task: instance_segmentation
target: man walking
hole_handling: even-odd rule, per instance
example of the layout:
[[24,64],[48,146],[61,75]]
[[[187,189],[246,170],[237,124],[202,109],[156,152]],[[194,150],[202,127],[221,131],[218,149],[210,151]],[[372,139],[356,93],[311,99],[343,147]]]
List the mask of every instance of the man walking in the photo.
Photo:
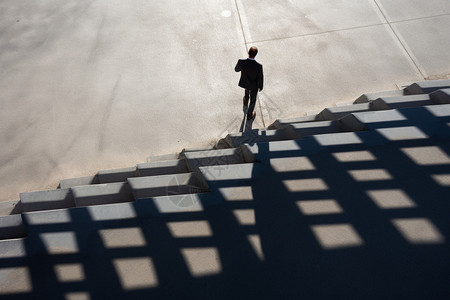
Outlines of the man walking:
[[263,69],[262,65],[255,60],[258,50],[256,47],[251,47],[248,52],[249,58],[247,59],[239,59],[235,67],[235,72],[241,72],[241,78],[240,76],[239,86],[245,89],[245,95],[243,99],[244,106],[248,106],[248,103],[250,99],[250,105],[248,109],[247,116],[247,120],[250,120],[254,118],[256,114],[254,111],[258,90],[261,91],[263,90]]

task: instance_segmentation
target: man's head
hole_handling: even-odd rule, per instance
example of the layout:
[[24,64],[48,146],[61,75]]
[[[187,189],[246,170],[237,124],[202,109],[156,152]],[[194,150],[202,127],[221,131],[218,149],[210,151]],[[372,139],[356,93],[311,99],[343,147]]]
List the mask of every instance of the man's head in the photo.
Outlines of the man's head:
[[253,47],[250,48],[248,54],[249,54],[249,58],[255,58],[258,52],[258,49],[257,48],[253,46]]

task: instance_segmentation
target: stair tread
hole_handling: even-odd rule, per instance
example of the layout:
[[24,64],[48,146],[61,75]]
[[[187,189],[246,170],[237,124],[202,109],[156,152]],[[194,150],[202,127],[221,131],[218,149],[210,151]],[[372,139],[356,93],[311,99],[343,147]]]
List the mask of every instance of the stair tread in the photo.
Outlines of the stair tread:
[[434,91],[441,89],[450,88],[450,79],[448,80],[431,80],[419,82],[414,83],[404,89],[404,91],[405,95],[424,94],[428,94]]
[[22,217],[19,213],[18,215],[0,216],[0,240],[19,238],[25,237],[26,235],[26,231],[22,221]]
[[99,182],[102,183],[108,183],[123,182],[127,180],[128,178],[137,176],[137,170],[136,165],[132,167],[122,168],[116,169],[100,170],[98,173]]
[[369,93],[364,94],[359,97],[353,102],[354,104],[365,103],[378,99],[379,97],[383,97],[402,96],[403,94],[403,90],[392,90],[390,91],[385,91],[381,92]]
[[304,123],[316,121],[316,116],[314,115],[310,116],[305,116],[293,118],[278,119],[271,125],[270,125],[268,129],[281,129],[285,126],[290,124],[299,123]]
[[39,191],[22,193],[20,195],[20,199],[22,206],[22,210],[25,212],[40,210],[66,208],[75,206],[75,204],[71,190],[72,189],[66,188],[64,189],[60,189]]
[[204,151],[192,152],[188,152],[184,153],[187,164],[189,168],[192,172],[198,171],[198,168],[202,166],[237,164],[245,162],[242,152],[239,148],[231,148],[227,149],[223,149]]
[[336,120],[341,118],[348,114],[356,112],[369,111],[370,109],[370,104],[368,103],[359,103],[361,104],[356,104],[344,106],[330,107],[325,109],[319,113],[318,118],[318,119],[323,120]]
[[25,238],[22,238],[18,239],[4,240],[0,241],[0,257],[1,259],[10,258],[21,258],[26,257],[28,253],[27,254],[25,243]]
[[183,174],[177,174],[154,176],[131,178],[128,180],[135,199],[139,199],[160,196],[179,194],[184,194],[199,193],[203,191],[202,185],[193,173],[187,173]]
[[87,176],[75,178],[70,178],[61,180],[60,183],[60,188],[63,189],[69,188],[77,186],[81,186],[85,185],[96,184],[100,183],[98,177],[98,175],[90,175],[92,176]]
[[185,173],[189,172],[185,160],[169,160],[165,161],[153,162],[138,164],[137,167],[140,176],[151,176],[171,174],[178,173]]
[[129,186],[127,182],[120,182],[118,183],[110,183],[91,185],[73,187],[72,190],[75,203],[77,207],[82,206],[99,205],[133,201],[132,194]]
[[441,89],[434,92],[430,94],[430,97],[434,103],[439,104],[450,104],[450,88],[446,88],[448,89]]

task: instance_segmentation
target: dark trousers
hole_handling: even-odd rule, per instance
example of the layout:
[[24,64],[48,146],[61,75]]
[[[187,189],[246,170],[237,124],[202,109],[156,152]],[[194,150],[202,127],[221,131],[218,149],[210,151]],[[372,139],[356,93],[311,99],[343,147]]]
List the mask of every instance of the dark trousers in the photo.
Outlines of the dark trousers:
[[245,89],[245,98],[248,103],[249,98],[250,100],[250,102],[247,114],[250,118],[251,117],[255,107],[258,90],[253,90]]

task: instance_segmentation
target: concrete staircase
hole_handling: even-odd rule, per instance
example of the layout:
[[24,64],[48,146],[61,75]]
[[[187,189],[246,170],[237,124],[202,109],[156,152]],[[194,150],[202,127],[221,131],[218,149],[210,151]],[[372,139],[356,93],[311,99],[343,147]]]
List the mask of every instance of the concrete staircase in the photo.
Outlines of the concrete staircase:
[[161,298],[299,298],[329,299],[333,298],[444,299],[450,297],[449,275],[450,203],[450,80],[418,82],[402,90],[363,95],[350,105],[327,108],[315,116],[277,120],[267,129],[227,135],[212,149],[186,149],[177,154],[149,158],[147,162],[129,168],[100,171],[94,176],[61,180],[59,189],[22,193],[14,215],[0,216],[0,296],[54,298]]

